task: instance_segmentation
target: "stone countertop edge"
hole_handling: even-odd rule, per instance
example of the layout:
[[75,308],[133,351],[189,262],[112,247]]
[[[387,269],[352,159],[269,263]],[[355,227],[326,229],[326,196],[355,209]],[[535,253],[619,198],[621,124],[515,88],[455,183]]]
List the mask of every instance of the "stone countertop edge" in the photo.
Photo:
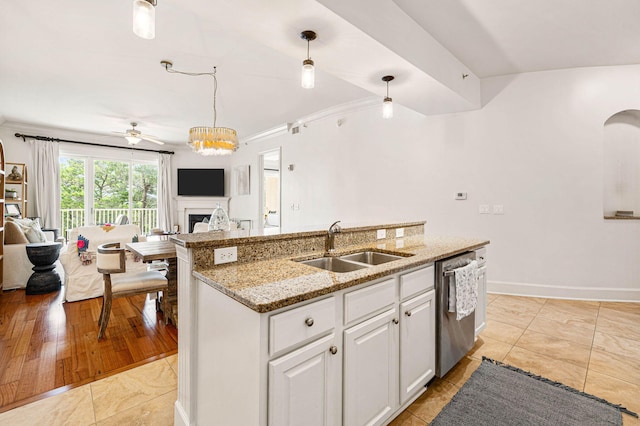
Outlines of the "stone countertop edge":
[[[170,240],[176,244],[186,248],[218,246],[226,246],[265,241],[271,241],[306,237],[325,236],[328,230],[318,230],[269,234],[268,233],[251,235],[254,231],[236,230],[238,231],[218,232],[207,232],[180,234],[170,236]],[[407,222],[378,225],[347,227],[342,227],[342,232],[359,232],[372,230],[398,228],[424,225],[427,221],[418,221],[416,222]]]
[[[394,261],[346,273],[335,273],[299,263],[294,260],[309,257],[301,254],[287,258],[253,262],[239,265],[231,264],[206,270],[192,272],[193,276],[258,313],[265,313],[377,279],[480,248],[489,244],[489,240],[450,237],[425,238],[424,244],[399,249],[379,250],[374,246],[367,247],[375,251],[396,252],[410,256]],[[346,247],[342,253],[353,252],[354,247]],[[239,282],[238,276],[246,277],[246,282]],[[284,270],[292,271],[289,275],[282,276]],[[313,257],[322,257],[316,253]],[[368,248],[360,246],[360,250]]]

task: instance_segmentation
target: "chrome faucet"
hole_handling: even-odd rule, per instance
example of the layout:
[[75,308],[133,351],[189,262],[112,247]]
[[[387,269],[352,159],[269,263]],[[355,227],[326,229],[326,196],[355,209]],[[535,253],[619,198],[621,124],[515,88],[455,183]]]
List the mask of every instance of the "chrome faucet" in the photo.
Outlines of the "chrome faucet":
[[340,221],[336,221],[330,226],[328,230],[327,237],[326,249],[328,253],[333,253],[335,250],[335,234],[341,232],[341,227],[337,224],[341,222]]

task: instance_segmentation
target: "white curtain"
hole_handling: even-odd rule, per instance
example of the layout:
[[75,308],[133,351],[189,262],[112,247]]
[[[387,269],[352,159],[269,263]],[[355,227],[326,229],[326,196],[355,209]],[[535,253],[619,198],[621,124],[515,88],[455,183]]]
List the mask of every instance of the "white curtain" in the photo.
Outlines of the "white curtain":
[[173,214],[172,191],[172,181],[171,154],[158,154],[159,173],[158,192],[158,203],[159,227],[164,230],[171,232],[173,227]]
[[35,215],[40,218],[41,224],[43,228],[60,228],[60,179],[59,156],[59,143],[55,142],[29,140],[31,152],[33,169],[29,177],[29,181],[30,187],[34,189],[32,193],[35,197],[34,201]]

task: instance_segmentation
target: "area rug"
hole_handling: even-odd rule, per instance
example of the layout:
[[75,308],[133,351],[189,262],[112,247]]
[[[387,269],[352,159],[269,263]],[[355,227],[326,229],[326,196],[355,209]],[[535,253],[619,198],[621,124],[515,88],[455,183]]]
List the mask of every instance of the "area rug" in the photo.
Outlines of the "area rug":
[[431,425],[542,425],[622,425],[621,411],[638,418],[638,415],[624,408],[597,397],[508,365],[483,357],[483,362],[448,404],[433,421]]

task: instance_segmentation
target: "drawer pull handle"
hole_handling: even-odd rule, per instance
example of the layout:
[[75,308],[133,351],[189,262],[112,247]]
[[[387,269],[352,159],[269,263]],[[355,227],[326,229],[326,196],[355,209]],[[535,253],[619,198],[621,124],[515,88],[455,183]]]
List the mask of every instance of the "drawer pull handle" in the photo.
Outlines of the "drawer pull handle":
[[330,347],[329,350],[332,355],[334,355],[338,352],[338,348],[334,345]]
[[309,327],[313,326],[314,325],[314,321],[313,318],[310,317],[305,320],[305,324]]
[[405,311],[405,315],[409,317],[413,314],[412,313],[411,311]]
[[392,320],[394,324],[398,324],[399,322],[400,321],[396,318],[395,318]]

